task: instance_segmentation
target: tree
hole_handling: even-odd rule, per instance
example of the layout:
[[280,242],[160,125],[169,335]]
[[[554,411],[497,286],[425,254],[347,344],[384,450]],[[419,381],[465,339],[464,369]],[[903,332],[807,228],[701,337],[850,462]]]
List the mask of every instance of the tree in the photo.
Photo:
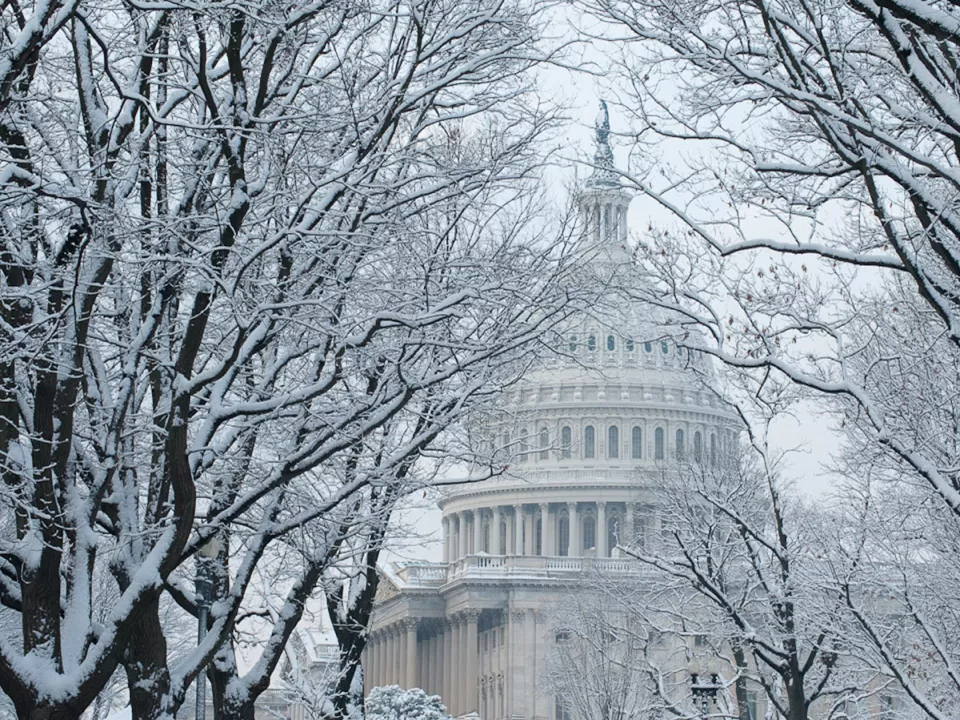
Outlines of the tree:
[[447,720],[448,716],[439,696],[429,696],[421,688],[402,689],[396,685],[373,687],[367,700],[367,710],[365,716],[367,720]]
[[[618,80],[626,80],[623,107],[637,121],[637,133],[685,149],[655,168],[649,155],[628,173],[632,182],[676,220],[654,229],[638,257],[639,281],[630,292],[676,313],[684,325],[677,338],[703,337],[702,350],[740,370],[739,383],[752,396],[772,403],[790,385],[817,393],[842,415],[841,429],[871,462],[885,465],[884,480],[915,492],[913,502],[937,504],[953,526],[960,520],[960,481],[957,476],[956,411],[960,237],[956,188],[958,97],[955,63],[958,42],[957,8],[936,2],[767,0],[701,3],[601,1],[584,3],[616,35],[622,52],[614,56]],[[951,712],[910,681],[908,667],[888,652],[886,666],[928,717],[944,718]],[[945,668],[951,665],[937,649],[947,639],[937,632],[923,642]]]
[[[542,7],[509,3],[394,2],[369,3],[146,5],[117,2],[8,4],[2,8],[0,242],[0,464],[3,492],[0,604],[20,628],[20,641],[0,643],[0,688],[12,698],[20,718],[78,718],[122,664],[135,718],[172,717],[191,684],[217,658],[212,680],[238,692],[241,717],[269,677],[318,580],[369,516],[362,495],[372,487],[405,482],[396,470],[426,449],[475,402],[519,373],[539,338],[578,304],[574,275],[577,240],[540,222],[535,176],[544,161],[539,142],[553,117],[530,104],[529,71],[543,56],[539,43]],[[297,559],[281,612],[273,618],[267,650],[250,676],[239,679],[230,664],[230,642],[263,607],[250,584],[259,569],[280,557]],[[169,650],[163,618],[173,602],[189,616],[198,611],[197,576],[214,593],[205,639],[178,657]],[[385,458],[373,459],[392,422],[408,434]],[[103,577],[116,583],[115,599],[98,592]],[[294,532],[310,538],[298,547],[289,540]]]
[[654,707],[643,649],[645,641],[638,627],[630,623],[636,617],[624,612],[605,594],[599,593],[587,583],[576,588],[551,614],[555,644],[545,659],[542,684],[555,696],[564,716],[593,720],[610,720],[645,717]]
[[[831,542],[823,520],[795,496],[783,480],[762,433],[751,428],[752,448],[730,451],[718,462],[690,462],[665,470],[655,487],[655,504],[663,526],[659,545],[647,549],[626,541],[620,550],[654,570],[641,586],[613,590],[623,605],[656,631],[661,647],[694,656],[701,675],[716,673],[732,686],[733,713],[747,720],[750,692],[761,692],[778,716],[794,720],[827,714],[850,697],[871,692],[872,672],[861,664],[846,642],[847,624],[841,595],[833,584],[827,558]],[[661,696],[678,707],[685,687],[667,687],[660,680]],[[653,652],[649,654],[660,676],[671,666]]]

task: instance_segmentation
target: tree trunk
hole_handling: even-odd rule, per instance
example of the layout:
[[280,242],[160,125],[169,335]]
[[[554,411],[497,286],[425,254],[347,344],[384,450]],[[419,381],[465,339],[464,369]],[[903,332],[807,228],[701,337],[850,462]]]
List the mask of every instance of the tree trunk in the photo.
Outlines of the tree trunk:
[[80,720],[82,713],[66,706],[45,706],[31,709],[27,713],[18,715],[21,720]]
[[[737,668],[739,672],[735,684],[735,690],[738,707],[738,720],[751,720],[749,712],[747,689],[747,681],[744,673],[746,672],[747,666],[745,655],[743,648],[738,643],[734,648],[734,656]],[[759,720],[755,718],[752,720]]]
[[146,606],[135,623],[128,647],[123,659],[130,696],[130,703],[133,720],[158,720],[163,717],[172,717],[175,709],[167,706],[170,701],[170,677],[167,662],[167,645],[159,617],[159,599],[155,599]]

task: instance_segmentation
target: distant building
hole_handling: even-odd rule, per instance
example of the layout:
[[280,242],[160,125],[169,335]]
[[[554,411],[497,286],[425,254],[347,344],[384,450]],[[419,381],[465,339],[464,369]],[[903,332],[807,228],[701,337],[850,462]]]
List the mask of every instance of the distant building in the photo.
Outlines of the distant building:
[[[623,528],[653,542],[662,529],[647,489],[675,457],[716,458],[738,440],[737,418],[697,378],[685,351],[650,330],[655,323],[626,314],[605,320],[592,318],[570,325],[564,336],[563,358],[533,374],[510,396],[494,441],[517,458],[509,476],[457,487],[442,500],[443,563],[414,563],[384,568],[365,663],[367,688],[394,683],[440,695],[453,716],[476,714],[483,720],[552,720],[569,717],[539,685],[543,660],[556,641],[545,613],[592,567],[611,573],[637,573],[634,562],[611,556]],[[599,244],[598,263],[615,264],[626,257],[628,193],[621,188],[607,137],[608,125],[605,107],[597,128],[596,168],[581,197],[587,228]]]

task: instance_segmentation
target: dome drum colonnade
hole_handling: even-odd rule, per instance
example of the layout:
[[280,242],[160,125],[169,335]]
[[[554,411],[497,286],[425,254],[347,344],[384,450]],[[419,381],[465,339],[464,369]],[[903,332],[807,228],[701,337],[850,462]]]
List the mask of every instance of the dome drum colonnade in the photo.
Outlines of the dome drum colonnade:
[[[634,528],[633,534],[640,536],[644,533],[645,518],[636,512],[637,504],[630,502],[615,502],[550,501],[535,503],[522,502],[512,505],[497,505],[447,513],[442,519],[443,537],[443,563],[449,563],[469,555],[484,554],[501,556],[610,557],[619,540],[621,528]],[[641,512],[651,512],[647,506],[640,506]],[[612,511],[608,516],[608,504]]]

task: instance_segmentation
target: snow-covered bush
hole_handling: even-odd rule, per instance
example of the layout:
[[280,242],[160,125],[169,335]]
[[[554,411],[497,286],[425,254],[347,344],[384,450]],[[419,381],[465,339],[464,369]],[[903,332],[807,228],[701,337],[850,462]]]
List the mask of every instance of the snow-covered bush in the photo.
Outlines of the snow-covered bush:
[[366,720],[448,720],[449,716],[438,695],[429,695],[419,687],[405,690],[395,684],[373,688],[366,701]]

